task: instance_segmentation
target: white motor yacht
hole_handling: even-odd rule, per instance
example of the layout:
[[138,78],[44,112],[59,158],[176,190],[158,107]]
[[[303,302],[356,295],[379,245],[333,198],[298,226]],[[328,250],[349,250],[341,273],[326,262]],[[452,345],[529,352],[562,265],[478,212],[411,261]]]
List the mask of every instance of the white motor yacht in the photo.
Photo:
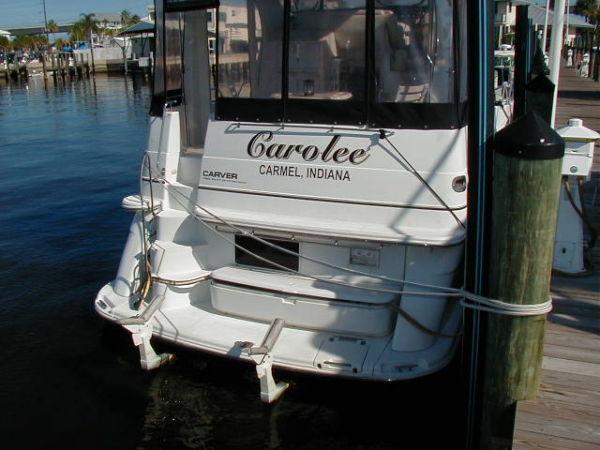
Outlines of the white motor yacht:
[[[451,289],[461,286],[467,208],[466,57],[465,0],[224,0],[157,0],[154,84],[148,142],[141,165],[140,192],[122,200],[133,219],[116,277],[102,288],[95,299],[96,312],[130,331],[144,368],[153,370],[171,358],[152,349],[153,337],[179,345],[256,364],[263,401],[275,401],[287,384],[273,380],[272,368],[368,380],[395,381],[421,377],[444,368],[454,356],[461,327],[462,307]],[[215,59],[207,43],[216,37]]]

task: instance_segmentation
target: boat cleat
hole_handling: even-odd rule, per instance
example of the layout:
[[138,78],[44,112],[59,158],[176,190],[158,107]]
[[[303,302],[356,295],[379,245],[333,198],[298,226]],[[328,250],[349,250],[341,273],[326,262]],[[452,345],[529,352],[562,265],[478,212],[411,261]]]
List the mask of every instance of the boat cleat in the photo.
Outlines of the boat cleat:
[[260,396],[262,402],[271,403],[277,400],[290,385],[284,382],[276,382],[272,374],[272,365],[273,361],[272,350],[285,324],[284,319],[276,318],[272,322],[260,346],[256,347],[252,342],[235,342],[241,349],[243,354],[247,355],[255,362],[257,374],[260,384]]

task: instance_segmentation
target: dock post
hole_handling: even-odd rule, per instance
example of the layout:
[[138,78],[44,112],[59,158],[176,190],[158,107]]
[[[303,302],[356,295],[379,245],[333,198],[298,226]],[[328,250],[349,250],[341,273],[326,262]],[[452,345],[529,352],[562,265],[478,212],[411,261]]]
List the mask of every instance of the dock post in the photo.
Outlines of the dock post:
[[59,54],[59,60],[60,74],[63,81],[64,83],[66,75],[65,62],[64,53],[60,53],[62,54]]
[[53,54],[52,57],[52,74],[55,84],[57,81],[57,59],[56,55]]
[[91,35],[91,30],[90,33],[90,44],[91,64],[91,68],[92,76],[95,76],[95,67],[94,54],[93,39]]
[[80,80],[84,77],[84,67],[83,54],[78,54],[80,55],[75,54],[75,59],[77,75]]
[[[545,303],[549,298],[555,234],[557,219],[564,141],[536,112],[529,112],[496,134],[494,144],[492,225],[489,281],[491,297],[513,304],[532,305]],[[512,317],[496,314],[489,314],[485,351],[481,448],[492,450],[512,448],[517,401],[535,398],[538,390],[542,359],[546,315]]]
[[43,52],[41,56],[42,63],[43,77],[45,84],[47,79],[46,61],[46,57],[47,53],[45,52]]
[[18,68],[18,75],[19,79],[24,79],[26,82],[29,74],[28,71],[27,63],[22,64],[24,65],[19,65]]

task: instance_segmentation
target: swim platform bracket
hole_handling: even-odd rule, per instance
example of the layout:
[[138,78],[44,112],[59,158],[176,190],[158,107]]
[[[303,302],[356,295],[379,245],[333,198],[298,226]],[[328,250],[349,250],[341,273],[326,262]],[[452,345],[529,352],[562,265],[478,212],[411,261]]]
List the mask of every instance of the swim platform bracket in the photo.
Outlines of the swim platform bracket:
[[153,370],[175,359],[174,354],[168,353],[157,354],[150,342],[153,333],[152,320],[166,297],[163,295],[157,295],[152,301],[144,310],[143,313],[138,316],[120,320],[119,323],[132,334],[132,339],[135,346],[138,347],[140,355],[140,365],[145,370]]
[[277,318],[272,321],[268,330],[260,346],[256,347],[252,342],[237,342],[242,351],[255,362],[257,375],[260,383],[260,397],[263,402],[267,403],[271,403],[277,400],[290,385],[284,382],[276,382],[272,374],[272,365],[273,361],[272,350],[278,339],[281,332],[286,322],[282,318]]

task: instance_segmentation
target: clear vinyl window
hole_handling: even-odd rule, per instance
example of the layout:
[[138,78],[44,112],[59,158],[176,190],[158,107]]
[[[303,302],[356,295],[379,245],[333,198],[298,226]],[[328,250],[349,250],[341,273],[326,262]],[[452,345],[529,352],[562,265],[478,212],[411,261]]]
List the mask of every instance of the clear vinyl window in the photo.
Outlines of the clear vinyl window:
[[347,100],[365,100],[365,72],[366,0],[303,0],[291,2],[289,27],[290,31],[288,63],[289,67],[289,99],[295,98],[340,101]]
[[221,0],[217,17],[216,117],[220,120],[349,124],[411,128],[454,128],[464,123],[464,105],[466,76],[462,64],[462,81],[458,83],[456,59],[465,58],[465,36],[457,36],[454,18],[463,13],[464,0]]
[[183,17],[179,12],[169,13],[165,13],[165,48],[166,52],[165,57],[165,69],[166,89],[167,93],[181,91],[182,87],[182,38],[184,31],[184,24]]
[[279,1],[259,0],[243,2],[236,0],[221,0],[219,10],[218,37],[218,62],[219,96],[234,98],[259,98],[264,99],[275,98],[281,95],[283,31],[283,0]]
[[454,81],[452,7],[450,0],[375,0],[375,9],[375,101],[381,103],[449,103],[453,101]]

